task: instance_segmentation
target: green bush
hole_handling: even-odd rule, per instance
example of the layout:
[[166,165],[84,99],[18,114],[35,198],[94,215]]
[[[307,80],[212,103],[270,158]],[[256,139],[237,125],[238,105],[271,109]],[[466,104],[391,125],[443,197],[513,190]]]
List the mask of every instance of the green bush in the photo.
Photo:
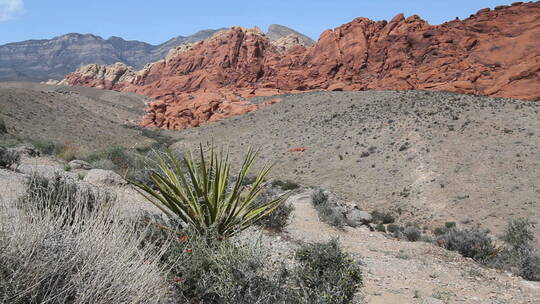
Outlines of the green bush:
[[376,225],[375,228],[376,231],[386,233],[386,227],[381,223],[380,223]]
[[328,196],[322,189],[318,189],[314,191],[311,197],[314,206],[325,205],[328,201]]
[[445,222],[445,227],[448,229],[456,227],[456,222]]
[[540,254],[532,245],[535,236],[531,230],[533,226],[527,219],[515,219],[510,221],[501,239],[505,242],[507,246],[501,250],[499,254],[489,262],[490,266],[508,270],[528,280],[535,281],[540,281]]
[[527,219],[520,218],[522,219],[515,219],[510,221],[504,233],[501,238],[505,242],[509,245],[515,248],[529,246],[534,239],[534,235],[530,228],[533,226]]
[[48,155],[56,155],[61,153],[65,151],[66,149],[66,145],[51,140],[41,139],[33,139],[29,138],[25,141],[28,141],[32,146],[38,150],[43,154]]
[[174,254],[168,254],[166,264],[172,264],[171,274],[174,285],[185,302],[204,303],[287,303],[288,292],[287,288],[282,288],[280,281],[274,273],[268,271],[266,264],[268,253],[256,242],[251,242],[244,244],[239,244],[230,239],[222,239],[217,231],[210,231],[203,232],[191,229],[187,229],[182,231],[171,249]]
[[362,283],[361,272],[359,266],[347,253],[343,252],[336,240],[332,240],[326,243],[303,244],[295,253],[295,259],[298,263],[298,266],[291,270],[291,278],[297,288],[294,288],[296,297],[300,299],[299,303],[351,303],[355,294]]
[[[258,220],[255,224],[256,224],[268,229],[280,231],[286,227],[290,220],[291,215],[294,210],[294,206],[289,203],[284,203],[279,205],[276,209],[267,215]],[[262,194],[256,201],[255,206],[262,206],[267,203],[280,196],[270,190],[269,190]]]
[[389,212],[382,212],[375,210],[377,211],[372,212],[371,214],[375,223],[388,224],[394,223],[395,221],[395,219],[393,215]]
[[438,235],[435,241],[438,245],[452,251],[456,251],[466,257],[472,258],[477,261],[484,262],[494,257],[497,252],[492,240],[488,235],[487,231],[475,228],[467,229],[462,229],[455,227],[447,230],[445,234]]
[[395,233],[400,230],[400,226],[395,224],[389,224],[387,227],[387,231],[390,233]]
[[407,226],[403,229],[402,233],[405,239],[412,242],[415,242],[420,240],[422,236],[422,234],[419,228],[415,226]]
[[275,180],[271,182],[272,187],[279,187],[283,190],[294,190],[300,187],[300,185],[299,184],[292,181],[286,180],[288,181]]

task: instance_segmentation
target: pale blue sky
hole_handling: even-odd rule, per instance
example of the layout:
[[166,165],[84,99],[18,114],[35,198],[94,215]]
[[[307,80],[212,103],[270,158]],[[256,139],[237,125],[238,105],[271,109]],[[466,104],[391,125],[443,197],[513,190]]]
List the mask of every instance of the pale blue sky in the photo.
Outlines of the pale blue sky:
[[158,44],[178,35],[188,35],[202,29],[226,27],[237,25],[249,27],[258,26],[266,30],[269,24],[276,23],[286,25],[306,34],[316,40],[323,30],[336,27],[357,17],[367,17],[375,20],[390,19],[398,13],[403,12],[407,16],[417,14],[434,25],[459,17],[464,19],[481,8],[509,4],[515,1],[489,0],[455,0],[451,1],[433,0],[361,0],[327,1],[311,0],[307,1],[293,0],[208,1],[138,0],[127,1],[121,0],[0,0],[0,44],[24,40],[49,38],[71,32],[91,33],[104,37],[117,36],[131,40],[140,40],[154,44]]

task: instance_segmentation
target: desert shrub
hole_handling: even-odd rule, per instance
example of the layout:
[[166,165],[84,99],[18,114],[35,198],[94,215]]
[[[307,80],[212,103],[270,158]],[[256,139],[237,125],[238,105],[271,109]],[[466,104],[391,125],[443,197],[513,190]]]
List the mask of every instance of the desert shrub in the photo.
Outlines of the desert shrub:
[[422,236],[422,233],[418,225],[410,222],[403,226],[392,224],[388,225],[387,230],[388,232],[392,233],[395,237],[400,239],[403,240],[414,242],[421,240]]
[[[168,248],[149,245],[141,249],[140,238],[135,231],[135,225],[129,220],[121,219],[119,213],[109,210],[96,210],[90,213],[73,210],[60,214],[55,214],[48,210],[34,207],[46,204],[40,201],[41,197],[31,197],[32,201],[26,202],[27,209],[23,211],[13,208],[0,208],[0,303],[26,304],[32,303],[157,303],[165,298],[168,292],[167,274],[163,266],[159,264],[162,254]],[[67,220],[72,221],[71,212],[85,215],[78,218],[69,226],[63,225]],[[84,204],[74,204],[79,207]]]
[[328,201],[328,196],[322,189],[318,189],[314,191],[311,197],[314,206],[323,205],[327,203]]
[[381,223],[380,223],[375,226],[375,230],[381,232],[386,233],[386,227]]
[[272,212],[259,220],[263,227],[280,231],[287,226],[290,220],[291,215],[294,210],[294,206],[289,203],[284,203],[278,207]]
[[421,239],[422,235],[421,231],[420,230],[417,226],[413,225],[408,225],[402,230],[402,234],[403,238],[409,241],[414,242],[415,242]]
[[18,165],[20,162],[20,154],[15,151],[8,149],[9,148],[0,147],[0,167],[9,168],[10,168],[14,165]]
[[488,265],[492,267],[507,270],[528,280],[535,281],[540,281],[540,253],[531,246],[525,245],[527,246],[511,247],[507,247],[501,250],[499,254],[492,259],[488,261]]
[[384,224],[390,224],[395,222],[395,219],[393,215],[389,212],[382,212],[375,210],[377,211],[375,211],[371,213],[374,222]]
[[217,231],[210,231],[203,232],[192,229],[183,230],[173,248],[177,255],[168,255],[169,263],[173,264],[171,275],[179,294],[188,302],[219,303],[286,303],[285,299],[288,295],[287,289],[280,286],[280,282],[272,271],[268,271],[266,264],[268,253],[256,242],[236,243],[234,238],[222,239]]
[[450,229],[456,227],[456,222],[445,222],[445,228]]
[[[25,141],[27,141],[35,148],[43,154],[50,155],[56,155],[62,153],[66,149],[65,145],[51,140],[43,139],[33,139],[29,138]],[[66,157],[68,153],[69,154],[70,153],[66,152]]]
[[347,220],[343,214],[337,207],[336,205],[329,201],[328,195],[321,189],[316,189],[312,194],[312,203],[317,212],[319,217],[321,221],[335,227],[341,228],[345,226],[347,222]]
[[390,233],[394,233],[398,231],[399,231],[400,227],[399,225],[393,224],[389,224],[387,227],[387,231]]
[[295,251],[295,259],[298,265],[292,269],[290,275],[295,286],[294,290],[300,303],[351,303],[356,292],[362,283],[361,272],[359,266],[347,253],[343,252],[336,240],[332,240],[326,243],[302,244],[300,248]]
[[[294,206],[289,203],[284,203],[279,205],[276,209],[267,215],[259,219],[255,224],[256,224],[265,228],[280,231],[287,226],[290,220],[291,215],[294,210]],[[271,201],[279,196],[279,194],[274,192],[271,189],[266,192],[260,195],[258,199],[255,202],[254,206],[261,206]]]
[[477,228],[463,229],[455,227],[453,228],[447,229],[446,233],[437,236],[435,242],[440,246],[450,250],[459,252],[462,256],[473,258],[473,259],[481,262],[486,261],[494,256],[497,252],[492,240],[488,235],[487,231],[481,230]]
[[501,238],[506,244],[499,254],[489,262],[490,266],[508,270],[528,280],[535,281],[540,281],[540,254],[532,245],[535,236],[531,230],[532,224],[526,219],[515,219],[510,221]]
[[534,235],[530,228],[533,226],[527,219],[520,218],[522,219],[515,219],[510,221],[504,233],[501,238],[503,241],[512,247],[516,248],[520,247],[529,246],[534,239]]
[[272,187],[279,187],[283,190],[294,190],[300,187],[300,185],[299,184],[289,180],[283,181],[279,180],[275,180],[271,182]]
[[255,202],[262,190],[262,182],[270,170],[270,166],[264,166],[257,175],[256,181],[251,186],[243,186],[243,182],[250,170],[258,153],[249,148],[236,178],[232,181],[230,172],[231,164],[228,153],[216,152],[211,146],[209,156],[205,153],[201,143],[198,164],[194,160],[192,154],[188,153],[183,160],[183,164],[171,153],[157,156],[157,170],[152,170],[150,178],[151,182],[147,184],[134,181],[131,181],[148,200],[170,217],[177,218],[186,224],[199,231],[205,231],[211,228],[216,230],[222,236],[227,237],[246,229],[260,219],[273,211],[287,199],[283,196],[259,206],[255,206]]
[[96,189],[81,185],[67,177],[63,176],[58,173],[51,177],[47,177],[39,175],[32,175],[25,181],[26,189],[25,193],[19,200],[18,205],[21,209],[28,210],[47,210],[58,217],[72,218],[68,223],[72,223],[74,217],[82,216],[75,212],[82,212],[86,213],[94,211],[99,204],[103,208],[110,206],[114,199],[114,196],[107,192],[99,191]]
[[438,227],[433,230],[433,234],[436,236],[447,234],[449,229],[445,227]]
[[537,250],[530,246],[522,246],[513,250],[513,254],[516,266],[517,266],[515,273],[520,276],[528,280],[535,281],[540,281],[540,254]]

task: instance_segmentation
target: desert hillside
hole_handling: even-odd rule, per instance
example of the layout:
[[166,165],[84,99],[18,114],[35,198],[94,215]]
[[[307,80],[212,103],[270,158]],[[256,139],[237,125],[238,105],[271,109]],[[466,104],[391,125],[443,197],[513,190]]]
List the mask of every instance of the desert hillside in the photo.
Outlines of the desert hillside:
[[124,68],[87,66],[66,76],[64,83],[133,92],[148,96],[158,100],[149,106],[143,125],[171,129],[182,129],[256,110],[256,106],[243,100],[248,97],[319,90],[339,91],[364,90],[420,90],[443,91],[535,100],[539,100],[540,38],[540,2],[518,3],[508,6],[499,6],[493,10],[484,9],[464,20],[455,20],[439,25],[431,25],[415,15],[409,17],[399,14],[390,21],[374,21],[364,18],[358,18],[335,29],[323,32],[315,45],[308,47],[292,44],[284,50],[271,43],[259,30],[236,27],[197,44],[183,47],[174,54],[139,71]]
[[130,127],[143,116],[145,103],[149,100],[143,96],[131,93],[122,93],[91,88],[67,86],[48,85],[20,82],[0,83],[0,116],[5,122],[10,133],[40,139],[49,140],[87,150],[101,149],[115,145],[122,145],[128,147],[141,147],[152,141],[141,135],[139,131]]
[[[251,113],[181,132],[184,139],[176,144],[177,148],[193,147],[201,141],[229,147],[234,155],[240,155],[251,145],[260,149],[264,160],[275,163],[274,175],[280,178],[323,187],[339,194],[345,199],[353,201],[363,210],[391,210],[397,214],[401,210],[400,221],[412,220],[434,225],[450,221],[462,222],[491,229],[495,233],[499,233],[511,217],[526,217],[540,223],[540,189],[538,183],[540,179],[540,104],[535,102],[483,97],[439,92],[378,92],[317,92],[284,96],[282,102]],[[304,148],[304,152],[287,152],[296,148]],[[540,235],[540,225],[536,225],[536,235]]]

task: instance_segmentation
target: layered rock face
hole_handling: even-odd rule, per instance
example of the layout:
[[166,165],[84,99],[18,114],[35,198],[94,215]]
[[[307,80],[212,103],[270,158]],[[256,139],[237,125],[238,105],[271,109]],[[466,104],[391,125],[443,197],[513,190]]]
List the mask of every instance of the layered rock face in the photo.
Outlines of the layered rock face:
[[243,99],[249,97],[317,90],[433,90],[516,98],[540,100],[540,1],[498,7],[494,10],[484,9],[464,21],[456,20],[441,25],[433,26],[416,16],[405,18],[401,13],[388,22],[358,18],[336,29],[323,32],[316,44],[308,48],[301,45],[282,47],[272,44],[269,39],[258,31],[235,27],[189,47],[166,59],[147,66],[133,77],[132,70],[126,69],[127,77],[118,76],[116,81],[95,81],[104,78],[79,71],[66,76],[65,82],[75,85],[99,86],[116,90],[136,92],[158,100],[149,105],[143,125],[177,129],[190,127],[255,110],[260,106]]

